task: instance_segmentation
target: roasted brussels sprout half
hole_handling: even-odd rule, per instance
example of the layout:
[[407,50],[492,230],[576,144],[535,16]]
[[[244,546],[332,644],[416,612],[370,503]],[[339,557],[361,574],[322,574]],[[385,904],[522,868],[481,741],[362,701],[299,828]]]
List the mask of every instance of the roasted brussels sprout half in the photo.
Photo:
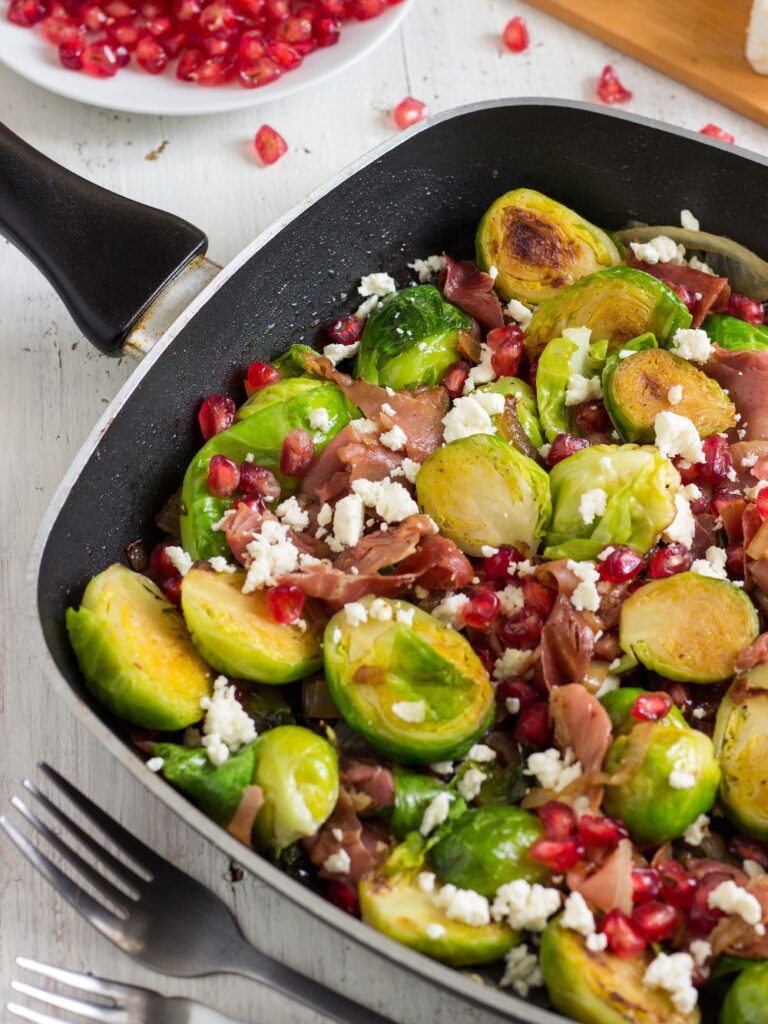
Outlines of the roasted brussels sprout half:
[[520,878],[532,882],[544,882],[549,876],[548,870],[530,859],[529,850],[532,844],[543,835],[543,830],[537,817],[527,811],[513,806],[493,805],[470,809],[455,822],[447,833],[430,851],[430,860],[441,882],[454,884],[460,888],[473,890],[491,899],[501,885]]
[[[345,720],[382,753],[402,763],[429,763],[462,755],[488,729],[494,713],[493,692],[487,673],[465,637],[407,602],[366,597],[360,600],[368,621],[352,626],[345,609],[335,615],[326,626],[324,647],[326,676],[333,699]],[[392,611],[389,619],[383,609]]]
[[[608,360],[602,377],[605,407],[623,440],[652,444],[655,439],[654,421],[658,413],[671,410],[691,420],[702,438],[734,427],[736,410],[724,391],[716,382],[686,360],[663,349],[649,348],[622,359],[616,352]],[[682,396],[674,404],[669,399],[671,388],[682,388]]]
[[440,382],[446,369],[460,357],[456,348],[461,331],[472,333],[473,320],[457,307],[445,300],[439,290],[431,285],[421,285],[404,289],[384,299],[368,320],[361,340],[355,369],[356,375],[376,384],[396,389]]
[[201,747],[194,748],[168,743],[159,743],[152,746],[152,756],[163,758],[162,775],[169,783],[189,797],[206,815],[224,827],[228,826],[237,811],[246,787],[251,784],[255,760],[255,745],[251,742],[232,755],[222,764],[216,767],[212,764],[205,749]]
[[765,775],[768,757],[768,665],[758,665],[742,676],[738,676],[722,701],[718,710],[714,735],[715,748],[721,764],[722,776],[720,799],[725,812],[741,830],[760,839],[768,839],[768,786]]
[[280,851],[302,837],[314,835],[331,814],[337,801],[339,789],[339,772],[336,751],[326,739],[301,726],[287,725],[278,727],[262,734],[254,743],[255,753],[254,783],[263,789],[264,803],[254,824],[254,833],[265,845]]
[[[550,474],[553,513],[546,536],[545,558],[593,559],[606,545],[628,545],[640,553],[647,552],[675,516],[674,494],[679,486],[679,475],[668,459],[664,458],[655,447],[595,445],[579,451],[555,465]],[[604,511],[598,513],[602,500],[595,506],[598,491],[604,493]]]
[[[396,764],[393,771],[395,795],[395,801],[390,821],[390,828],[395,836],[402,839],[409,833],[418,830],[423,818],[424,813],[431,802],[440,792],[447,792],[452,804],[457,802],[457,795],[443,783],[432,776],[408,770]],[[461,804],[465,807],[462,799]]]
[[519,188],[502,196],[494,202],[481,219],[476,236],[477,265],[487,271],[494,266],[498,272],[495,282],[496,291],[506,300],[516,298],[526,302],[538,304],[584,276],[600,269],[618,264],[622,258],[611,237],[570,209],[540,193],[530,189]]
[[[539,420],[536,399],[532,388],[522,380],[514,377],[500,377],[495,381],[477,389],[477,393],[488,392],[498,393],[504,396],[513,396],[515,400],[515,410],[522,428],[532,445],[536,448],[540,448],[544,443]],[[490,416],[498,431],[500,416]]]
[[89,690],[97,700],[115,715],[133,724],[152,729],[171,731],[184,728],[201,719],[200,700],[211,693],[211,673],[193,645],[181,615],[151,581],[119,564],[114,564],[93,578],[87,586],[79,609],[68,608],[66,620],[68,633]]
[[423,463],[416,479],[417,499],[422,510],[433,518],[443,534],[453,540],[467,555],[480,556],[485,546],[510,545],[527,554],[536,550],[550,514],[549,477],[543,469],[508,443],[493,435],[477,434],[451,442],[436,449]]
[[[359,411],[349,403],[334,383],[307,378],[295,378],[279,381],[256,392],[239,410],[239,419],[233,426],[210,439],[196,455],[187,470],[182,487],[180,524],[182,545],[194,560],[229,554],[224,532],[211,530],[230,505],[230,500],[213,496],[208,489],[208,466],[213,454],[226,455],[238,464],[251,456],[255,464],[273,471],[281,484],[283,497],[293,493],[299,484],[296,478],[283,476],[279,469],[281,447],[286,436],[293,428],[301,428],[313,436],[316,454],[351,420],[360,416]],[[313,428],[309,421],[310,414],[321,407],[329,412],[328,430]]]
[[563,337],[555,338],[548,342],[540,356],[536,376],[536,390],[540,421],[548,442],[552,442],[559,433],[578,433],[572,426],[567,397],[570,377],[577,374],[587,379],[599,376],[602,362],[590,348],[590,330],[583,328],[566,328]]
[[733,676],[736,656],[757,637],[758,621],[754,606],[744,591],[727,581],[692,573],[681,573],[645,584],[629,597],[622,606],[620,622],[620,643],[623,650],[631,653],[646,667],[669,679],[695,683],[715,683]]
[[305,629],[296,624],[277,624],[270,613],[266,591],[242,592],[246,572],[218,573],[203,565],[190,569],[182,581],[182,610],[194,643],[206,661],[219,671],[230,677],[268,683],[286,683],[305,677],[322,666],[322,634],[327,619],[318,602],[306,601],[302,615]]
[[718,1024],[768,1024],[768,962],[756,962],[745,968],[737,977],[731,986],[723,1003]]
[[732,350],[757,350],[768,349],[768,328],[764,326],[759,326],[726,314],[716,314],[708,317],[703,325],[712,342],[725,349]]
[[585,277],[541,305],[534,315],[524,338],[530,359],[536,359],[549,339],[561,337],[566,327],[590,327],[594,339],[608,339],[611,349],[620,348],[628,341],[646,332],[653,333],[661,346],[667,345],[677,329],[689,327],[692,320],[690,312],[677,295],[659,280],[642,271],[625,267],[614,267]]
[[618,735],[605,756],[604,771],[617,777],[618,783],[605,785],[603,805],[607,814],[624,822],[633,840],[643,846],[654,846],[678,837],[703,813],[709,810],[715,799],[720,778],[720,772],[710,738],[703,733],[677,723],[669,725],[655,722],[638,724],[628,733]]
[[542,933],[540,947],[540,968],[551,1002],[556,1010],[583,1024],[698,1024],[700,1017],[698,1009],[687,1014],[677,1011],[667,994],[658,988],[651,988],[643,983],[643,976],[652,959],[651,952],[627,958],[621,958],[607,951],[594,952],[587,949],[584,937],[575,930],[564,928],[556,917]]

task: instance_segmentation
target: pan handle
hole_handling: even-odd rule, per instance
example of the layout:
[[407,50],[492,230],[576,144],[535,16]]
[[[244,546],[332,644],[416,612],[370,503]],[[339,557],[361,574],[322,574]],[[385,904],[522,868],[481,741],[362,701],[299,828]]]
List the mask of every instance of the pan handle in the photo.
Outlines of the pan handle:
[[16,245],[44,274],[66,306],[85,337],[104,353],[120,356],[124,342],[157,295],[190,261],[206,252],[208,238],[202,231],[176,216],[117,195],[73,173],[41,154],[0,123],[0,232]]

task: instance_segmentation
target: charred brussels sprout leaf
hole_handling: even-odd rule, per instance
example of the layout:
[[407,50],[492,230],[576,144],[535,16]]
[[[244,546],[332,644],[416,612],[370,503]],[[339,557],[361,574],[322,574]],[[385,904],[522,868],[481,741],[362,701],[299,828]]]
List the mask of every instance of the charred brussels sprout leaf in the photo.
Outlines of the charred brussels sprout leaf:
[[725,314],[715,314],[707,318],[703,325],[712,342],[725,349],[732,350],[759,350],[768,349],[768,328],[752,324],[738,318]]
[[305,728],[286,724],[261,735],[255,742],[255,764],[253,782],[263,790],[264,803],[256,819],[254,832],[264,844],[277,850],[282,850],[302,837],[314,835],[331,814],[338,798],[339,776],[337,755],[328,741]]
[[473,328],[472,318],[444,299],[438,289],[429,284],[404,289],[384,299],[368,320],[360,344],[356,366],[356,375],[376,384],[396,389],[440,382],[446,369],[459,358],[456,347],[460,331],[471,332]]
[[645,272],[625,267],[614,267],[585,277],[556,296],[543,302],[532,318],[524,339],[530,359],[535,359],[550,339],[561,337],[567,327],[589,327],[595,339],[609,339],[610,349],[621,348],[627,342],[647,332],[653,333],[662,347],[669,342],[677,329],[689,327],[692,319],[688,309],[675,293],[660,281]]
[[447,792],[452,802],[456,801],[456,795],[441,782],[431,776],[410,771],[396,764],[393,772],[395,788],[395,802],[390,824],[393,834],[399,838],[403,838],[412,831],[418,831],[425,811],[430,802],[441,792]]
[[[280,372],[282,378],[287,379],[301,377],[307,373],[306,366],[307,357],[316,358],[318,354],[316,350],[305,344],[293,344],[283,353],[272,361],[271,365]],[[245,403],[240,412],[240,416],[244,415],[243,410],[249,403]]]
[[195,645],[208,663],[229,677],[267,683],[286,683],[305,677],[318,669],[322,663],[322,636],[326,618],[318,602],[307,601],[302,615],[307,629],[301,630],[298,626],[276,623],[270,614],[266,592],[258,590],[245,595],[242,590],[246,575],[244,571],[217,573],[204,566],[191,568],[182,581],[182,610]]
[[714,740],[722,771],[720,798],[724,810],[737,826],[748,834],[761,839],[768,839],[768,786],[766,782],[766,767],[768,763],[768,665],[759,665],[744,675],[738,677],[720,704],[717,715]]
[[768,1024],[768,962],[758,962],[747,966],[738,976],[729,990],[722,1007],[718,1024]]
[[114,564],[93,578],[87,586],[79,609],[68,608],[66,621],[70,639],[89,690],[110,712],[130,723],[152,729],[171,731],[184,728],[201,719],[200,700],[211,692],[211,673],[195,649],[180,614],[151,581],[119,564]]
[[213,766],[204,747],[193,748],[167,743],[153,745],[152,756],[163,758],[162,775],[169,783],[189,797],[206,815],[224,827],[228,826],[237,811],[246,787],[251,784],[255,760],[255,747],[252,742],[231,755],[221,766]]
[[618,264],[622,257],[610,236],[578,215],[572,210],[534,190],[520,188],[505,194],[494,202],[480,221],[476,238],[477,264],[487,272],[493,265],[498,271],[494,288],[506,300],[516,298],[525,302],[540,303],[587,274]]
[[535,551],[550,516],[549,479],[547,473],[529,458],[523,455],[508,443],[493,435],[477,434],[447,444],[435,450],[422,464],[416,483],[418,502],[423,511],[434,519],[443,534],[453,540],[467,555],[480,556],[484,546],[511,545],[526,553]]
[[736,655],[756,639],[758,631],[757,615],[749,596],[730,582],[693,573],[681,573],[667,578],[651,581],[632,594],[622,606],[620,622],[620,642],[623,650],[630,652],[646,667],[669,679],[695,683],[715,683],[733,676]]
[[700,1017],[698,1009],[688,1014],[677,1012],[666,993],[659,989],[645,986],[643,976],[652,959],[650,952],[623,959],[609,952],[592,952],[586,948],[584,937],[571,929],[564,928],[557,917],[542,933],[540,947],[540,967],[552,1004],[556,1010],[583,1024],[698,1024]]
[[[544,444],[539,421],[536,399],[531,387],[523,381],[514,377],[501,377],[494,382],[478,388],[476,393],[490,392],[513,397],[515,401],[515,411],[524,432],[533,446],[538,449]],[[498,430],[500,416],[491,416],[492,421]]]
[[[659,412],[671,410],[692,421],[702,439],[735,426],[735,408],[724,391],[716,382],[686,360],[663,349],[651,348],[622,359],[616,352],[609,359],[603,374],[604,403],[617,430],[624,440],[651,444],[655,441],[654,419]],[[674,405],[669,398],[670,388],[682,387],[682,398]]]
[[585,328],[566,328],[562,338],[555,338],[548,342],[540,356],[536,376],[537,403],[542,427],[548,441],[552,442],[559,433],[576,433],[571,424],[569,408],[566,402],[566,394],[571,376],[577,374],[588,379],[598,376],[602,365],[601,361],[595,358],[589,344],[591,332]]
[[441,882],[453,884],[460,888],[473,890],[491,899],[501,885],[520,878],[530,882],[544,882],[549,876],[549,871],[529,858],[529,847],[544,834],[538,818],[529,812],[516,807],[496,805],[471,809],[455,822],[449,831],[430,851],[430,860]]
[[278,688],[268,685],[251,685],[246,688],[242,687],[238,696],[244,709],[253,720],[258,733],[283,725],[295,724],[294,713]]
[[[674,494],[679,484],[679,475],[669,461],[654,447],[595,445],[575,453],[557,464],[550,473],[553,512],[546,538],[545,558],[593,559],[606,545],[628,545],[640,553],[648,551],[660,534],[672,521],[675,515]],[[605,493],[605,511],[588,522],[583,501],[585,493],[600,490]]]
[[[306,378],[294,378],[279,381],[256,392],[239,410],[238,419],[233,426],[210,439],[196,455],[187,470],[182,487],[180,524],[182,545],[194,560],[228,554],[224,532],[211,530],[231,504],[231,500],[214,497],[208,490],[208,466],[212,455],[225,454],[239,464],[251,455],[256,465],[270,469],[279,479],[284,497],[297,491],[298,479],[281,475],[279,467],[281,448],[286,435],[294,428],[301,428],[312,435],[317,453],[345,426],[360,415],[333,383]],[[329,426],[326,430],[312,428],[309,422],[310,413],[322,408],[329,412]]]
[[[344,719],[382,753],[402,763],[429,763],[462,755],[488,729],[494,710],[493,692],[486,671],[465,638],[419,609],[401,601],[390,600],[385,603],[392,609],[392,618],[385,621],[369,616],[365,623],[351,627],[343,610],[333,617],[326,628],[324,648],[326,676],[333,699]],[[412,626],[397,621],[398,611],[413,615]],[[366,596],[361,602],[368,611],[374,599]]]

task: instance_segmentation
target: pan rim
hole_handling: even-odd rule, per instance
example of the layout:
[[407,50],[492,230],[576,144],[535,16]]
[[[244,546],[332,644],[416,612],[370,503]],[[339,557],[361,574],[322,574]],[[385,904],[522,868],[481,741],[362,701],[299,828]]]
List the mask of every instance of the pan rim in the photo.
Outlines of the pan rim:
[[76,716],[111,755],[166,806],[226,855],[299,907],[339,933],[363,944],[368,950],[428,982],[450,990],[469,1003],[501,1015],[512,1022],[515,1018],[535,1024],[564,1024],[568,1019],[512,994],[472,982],[465,974],[409,949],[340,910],[319,895],[307,889],[222,829],[159,777],[146,771],[145,766],[95,713],[80,702],[56,666],[43,633],[38,604],[41,562],[51,531],[72,488],[92,456],[101,439],[137,387],[171,343],[211,298],[251,257],[306,210],[347,180],[409,139],[440,124],[473,113],[504,107],[540,106],[573,109],[636,124],[722,150],[768,168],[768,159],[741,147],[726,144],[687,129],[668,125],[645,116],[612,110],[588,102],[546,97],[515,97],[467,104],[451,109],[390,138],[351,163],[278,218],[245,247],[210,282],[171,325],[121,387],[82,444],[52,496],[33,538],[25,570],[26,614],[45,674]]

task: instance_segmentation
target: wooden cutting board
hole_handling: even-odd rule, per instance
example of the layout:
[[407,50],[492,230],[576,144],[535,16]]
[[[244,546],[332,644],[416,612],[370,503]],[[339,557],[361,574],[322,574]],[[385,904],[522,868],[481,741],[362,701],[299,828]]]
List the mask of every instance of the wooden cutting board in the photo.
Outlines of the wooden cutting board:
[[534,6],[658,69],[666,74],[763,124],[768,124],[768,77],[756,74],[745,59],[744,51],[751,0],[527,0]]

